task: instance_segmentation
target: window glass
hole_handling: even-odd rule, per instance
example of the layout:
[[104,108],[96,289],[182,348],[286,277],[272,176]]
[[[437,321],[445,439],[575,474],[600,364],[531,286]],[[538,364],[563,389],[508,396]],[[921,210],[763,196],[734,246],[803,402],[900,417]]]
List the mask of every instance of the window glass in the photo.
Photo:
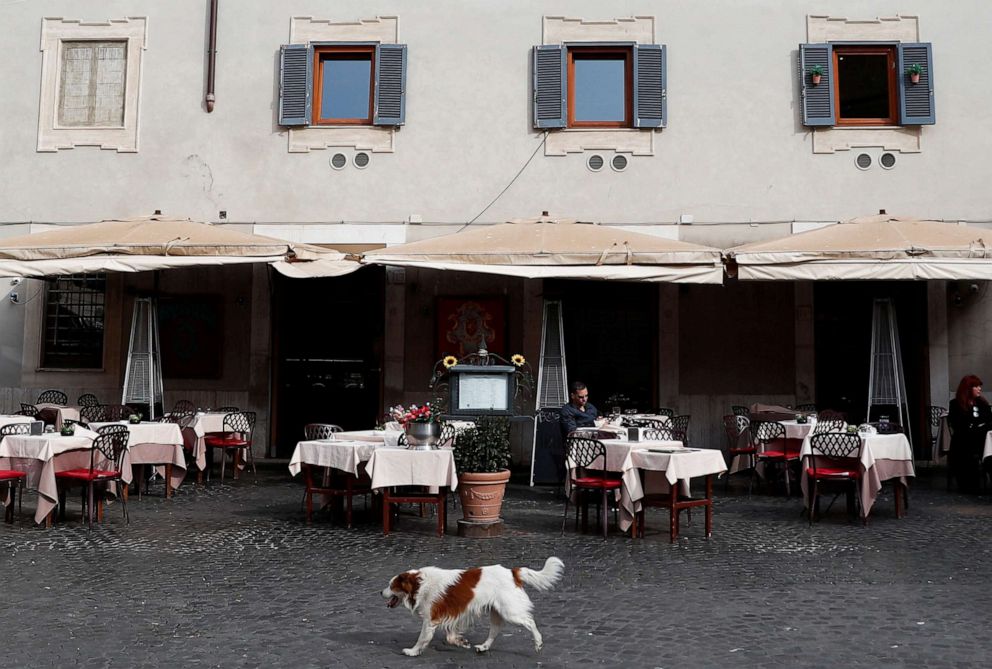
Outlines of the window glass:
[[368,119],[369,115],[372,77],[372,61],[370,53],[362,54],[331,54],[323,58],[321,72],[322,81],[320,107],[320,120]]
[[59,124],[64,127],[92,126],[101,127],[123,127],[126,66],[126,42],[75,42],[67,41],[62,43],[62,64],[58,112]]
[[42,367],[59,368],[97,369],[103,367],[104,310],[106,287],[106,278],[104,274],[61,276],[47,281],[42,362]]
[[574,57],[574,91],[573,98],[574,108],[573,115],[575,121],[586,122],[597,121],[622,122],[626,120],[626,83],[625,68],[626,60],[623,55],[594,55],[576,53]]
[[839,100],[839,116],[843,118],[886,119],[891,117],[889,85],[889,57],[884,53],[877,54],[839,54],[837,58],[838,68],[837,76]]

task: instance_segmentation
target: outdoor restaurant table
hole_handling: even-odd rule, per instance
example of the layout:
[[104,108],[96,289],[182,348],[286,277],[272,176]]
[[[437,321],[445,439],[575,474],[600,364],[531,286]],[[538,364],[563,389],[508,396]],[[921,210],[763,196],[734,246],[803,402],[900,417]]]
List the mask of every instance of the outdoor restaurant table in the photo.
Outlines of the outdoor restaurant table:
[[35,405],[39,412],[46,409],[54,410],[56,414],[55,428],[59,431],[63,425],[63,421],[67,419],[76,421],[80,421],[80,407],[76,406],[67,406],[50,403],[43,403]]
[[[813,417],[806,423],[798,423],[795,419],[774,421],[782,424],[785,428],[787,440],[802,442],[811,434],[817,422]],[[751,454],[737,454],[730,465],[730,474],[749,469],[754,464],[757,475],[764,476],[762,463],[751,463]],[[750,430],[746,429],[740,436],[738,440],[738,448],[745,448],[750,442]],[[800,444],[793,444],[794,448],[788,450],[799,450]]]
[[33,417],[20,415],[0,415],[0,427],[12,424],[27,423],[31,424],[35,420]]
[[180,486],[186,475],[186,465],[182,434],[178,424],[172,423],[144,422],[133,424],[126,420],[115,422],[98,422],[90,424],[90,428],[97,431],[102,427],[110,425],[125,425],[129,430],[128,448],[131,465],[164,465],[166,482],[166,498],[170,497],[172,491]]
[[195,437],[193,452],[194,459],[200,472],[206,471],[206,449],[205,438],[206,434],[216,432],[223,432],[223,421],[228,412],[197,412],[189,427],[193,430]]
[[342,433],[337,433],[334,439],[302,441],[297,443],[289,463],[289,470],[294,477],[302,471],[302,465],[307,465],[337,469],[358,476],[360,464],[369,460],[373,452],[377,447],[376,442],[371,440],[343,439],[338,438]]
[[[416,450],[383,446],[374,449],[366,465],[366,470],[371,480],[371,487],[383,494],[383,534],[389,534],[391,522],[391,503],[414,503],[427,501],[437,505],[438,523],[438,535],[444,535],[447,491],[456,489],[458,482],[452,449],[448,448],[429,450]],[[427,495],[406,495],[393,492],[393,487],[422,486],[432,489]]]
[[[859,434],[863,443],[861,462],[862,474],[859,495],[863,518],[867,518],[881,488],[883,481],[896,479],[895,500],[897,518],[902,515],[901,504],[902,489],[908,486],[906,478],[915,476],[912,450],[905,434]],[[808,484],[805,464],[807,459],[811,454],[810,438],[806,437],[802,445],[801,456],[804,464],[801,482],[804,500],[808,499]]]
[[[61,471],[89,467],[93,440],[98,434],[84,429],[77,429],[75,436],[61,436],[56,432],[36,436],[22,435],[9,435],[0,440],[0,468],[22,471],[27,474],[27,487],[38,491],[38,504],[34,518],[37,524],[45,523],[51,512],[58,506],[58,489],[55,474]],[[122,478],[128,485],[132,479],[129,452],[124,453]]]
[[400,436],[405,433],[401,430],[386,430],[371,429],[365,430],[346,431],[335,433],[335,440],[349,440],[383,444],[390,447],[397,447]]

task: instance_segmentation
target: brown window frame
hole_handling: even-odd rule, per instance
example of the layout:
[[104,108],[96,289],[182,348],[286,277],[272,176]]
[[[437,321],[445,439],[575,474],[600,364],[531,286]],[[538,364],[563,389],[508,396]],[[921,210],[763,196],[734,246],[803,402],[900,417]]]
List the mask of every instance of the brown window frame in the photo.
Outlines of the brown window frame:
[[[312,111],[312,125],[318,126],[339,125],[372,125],[374,113],[376,51],[375,45],[350,45],[348,46],[322,46],[314,47],[313,77],[314,85]],[[369,112],[367,117],[363,118],[341,119],[321,119],[321,110],[323,75],[323,63],[331,56],[340,54],[368,54],[370,58]]]
[[[833,50],[833,70],[835,74],[834,91],[834,100],[836,113],[835,126],[896,126],[900,124],[900,116],[898,94],[898,84],[896,68],[897,55],[895,46],[860,46],[834,45]],[[839,73],[839,58],[845,55],[887,55],[888,88],[890,116],[885,118],[845,118],[841,116],[840,93],[841,79]]]
[[[567,128],[633,128],[633,48],[628,46],[608,47],[597,47],[567,46],[567,87],[568,93],[567,107],[568,111]],[[623,55],[625,63],[624,89],[625,93],[625,117],[623,121],[576,121],[574,117],[575,103],[574,61],[576,55],[583,56],[596,56]]]
[[[103,273],[66,275],[51,277],[46,280],[40,352],[40,369],[85,370],[90,371],[103,369],[106,352],[107,275]],[[100,324],[92,330],[100,332],[95,336],[86,337],[74,322],[85,319]],[[94,345],[99,339],[99,346]]]

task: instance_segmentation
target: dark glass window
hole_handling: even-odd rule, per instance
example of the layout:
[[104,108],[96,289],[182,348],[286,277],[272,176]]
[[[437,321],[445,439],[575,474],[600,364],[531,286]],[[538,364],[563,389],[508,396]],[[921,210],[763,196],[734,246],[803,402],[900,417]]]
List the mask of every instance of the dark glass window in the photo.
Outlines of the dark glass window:
[[897,115],[894,49],[886,47],[835,47],[838,124],[895,124]]
[[568,55],[569,73],[568,92],[569,126],[600,126],[625,127],[631,124],[632,85],[631,52],[630,48],[595,48],[569,47]]
[[103,367],[104,313],[106,290],[106,276],[102,274],[62,276],[47,280],[45,300],[44,334],[41,366],[48,368],[97,369]]
[[314,122],[318,124],[369,124],[372,119],[372,99],[374,79],[373,60],[373,47],[330,47],[316,50],[315,77],[316,85],[314,111]]

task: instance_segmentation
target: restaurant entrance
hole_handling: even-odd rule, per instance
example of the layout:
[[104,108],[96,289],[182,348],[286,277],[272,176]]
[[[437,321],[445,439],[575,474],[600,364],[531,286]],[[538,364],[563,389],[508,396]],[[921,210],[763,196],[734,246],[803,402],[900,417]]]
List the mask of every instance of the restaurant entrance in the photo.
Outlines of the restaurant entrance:
[[545,281],[545,298],[563,300],[563,326],[569,382],[580,379],[590,387],[592,403],[602,412],[609,412],[612,406],[649,411],[656,408],[657,312],[658,300],[657,285],[599,281],[549,281]]
[[302,439],[304,425],[311,422],[334,423],[347,430],[367,428],[374,425],[382,412],[382,365],[384,297],[384,269],[370,266],[341,277],[313,279],[291,279],[273,273],[274,414],[275,420],[274,431],[277,457],[289,457],[298,441]]
[[[913,442],[918,457],[929,440],[926,430],[926,414],[929,395],[927,317],[927,287],[925,282],[842,281],[814,283],[816,403],[819,409],[831,409],[844,412],[851,423],[868,420],[866,415],[870,362],[873,301],[880,298],[891,298],[897,316]],[[873,408],[871,420],[875,420],[883,413],[897,421],[898,411],[893,407]]]

